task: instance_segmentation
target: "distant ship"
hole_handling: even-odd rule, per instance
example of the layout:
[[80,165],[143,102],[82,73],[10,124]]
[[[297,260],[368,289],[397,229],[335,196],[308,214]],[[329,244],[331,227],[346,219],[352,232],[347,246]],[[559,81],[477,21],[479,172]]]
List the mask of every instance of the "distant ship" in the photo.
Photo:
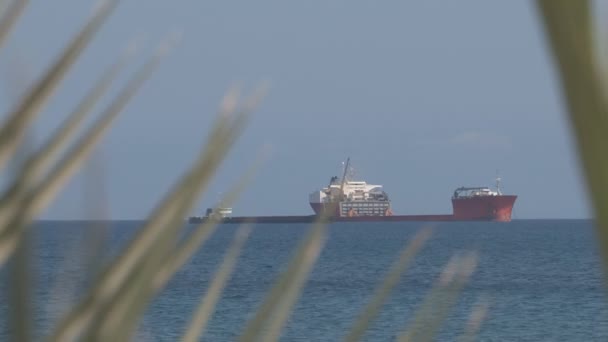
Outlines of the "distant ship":
[[[334,175],[326,187],[312,192],[309,196],[309,203],[315,214],[303,216],[270,216],[232,217],[226,214],[230,208],[208,209],[207,215],[203,217],[190,217],[190,223],[198,223],[211,218],[227,223],[257,222],[262,223],[303,223],[312,222],[318,217],[322,215],[335,222],[383,222],[406,221],[489,221],[506,222],[511,221],[512,211],[517,195],[503,195],[500,188],[500,178],[496,178],[496,190],[492,191],[489,187],[460,187],[455,190],[451,199],[453,214],[427,215],[394,215],[389,196],[383,189],[382,185],[369,184],[365,181],[353,181],[349,158],[346,162],[341,179]],[[219,214],[211,216],[212,212]]]
[[492,191],[486,187],[461,187],[455,190],[452,198],[453,216],[453,220],[457,221],[472,220],[488,220],[506,222],[511,221],[512,211],[517,195],[502,195],[500,188],[500,178],[497,178],[496,191]]

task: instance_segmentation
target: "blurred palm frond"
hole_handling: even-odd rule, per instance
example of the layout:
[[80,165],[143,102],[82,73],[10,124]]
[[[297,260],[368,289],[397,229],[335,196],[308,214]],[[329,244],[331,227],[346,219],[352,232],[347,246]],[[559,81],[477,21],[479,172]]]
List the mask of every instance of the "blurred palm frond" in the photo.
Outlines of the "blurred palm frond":
[[592,13],[593,3],[587,0],[537,0],[536,2],[547,37],[550,52],[555,61],[557,72],[560,77],[564,100],[567,108],[567,115],[574,134],[596,221],[596,230],[602,254],[605,278],[608,282],[608,191],[608,160],[605,149],[608,145],[608,115],[607,90],[604,86],[606,79],[603,72],[608,64],[600,57],[601,47],[596,44]]
[[[81,339],[95,341],[101,340],[124,341],[132,337],[142,316],[150,302],[211,235],[219,222],[209,220],[195,228],[181,241],[180,234],[184,232],[184,219],[202,193],[206,191],[213,177],[248,123],[249,115],[259,104],[264,94],[264,86],[241,103],[238,90],[229,91],[223,100],[207,140],[190,167],[159,202],[135,236],[100,272],[82,297],[68,312],[50,334],[50,341],[59,341]],[[80,169],[119,114],[153,73],[175,42],[172,37],[162,43],[156,54],[151,56],[100,114],[96,121],[76,138],[84,120],[124,68],[130,52],[121,57],[106,70],[89,92],[84,96],[66,120],[41,148],[25,156],[26,161],[0,198],[0,266],[9,261],[13,271],[13,310],[15,339],[30,341],[28,295],[28,250],[31,224],[54,199],[69,179]],[[0,128],[0,167],[5,168],[19,157],[19,150],[33,123],[70,69],[118,4],[117,0],[103,2],[50,67],[19,101]],[[327,239],[327,217],[320,216],[294,253],[289,263],[239,336],[240,341],[266,340],[273,341],[278,339]],[[476,255],[468,254],[463,257],[456,256],[448,265],[402,336],[402,340],[426,341],[433,338],[475,268]],[[346,337],[349,342],[361,339],[407,268],[430,235],[430,230],[423,230],[409,241],[363,310]],[[219,300],[221,293],[234,269],[249,228],[242,228],[236,235],[182,339],[194,342],[203,334]],[[26,6],[26,1],[14,0],[7,5],[0,21],[0,48]],[[249,181],[252,172],[247,172],[221,203],[232,203]],[[468,336],[474,336],[476,325],[471,325]]]

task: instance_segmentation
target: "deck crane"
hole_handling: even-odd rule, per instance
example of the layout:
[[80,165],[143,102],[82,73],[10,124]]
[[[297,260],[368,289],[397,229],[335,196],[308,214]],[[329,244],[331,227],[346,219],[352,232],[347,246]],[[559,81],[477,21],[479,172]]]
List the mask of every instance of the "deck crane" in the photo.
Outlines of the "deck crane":
[[344,190],[344,185],[346,181],[346,177],[348,170],[350,162],[350,157],[348,157],[345,165],[341,182],[340,188],[340,192],[341,200],[343,200],[345,199]]

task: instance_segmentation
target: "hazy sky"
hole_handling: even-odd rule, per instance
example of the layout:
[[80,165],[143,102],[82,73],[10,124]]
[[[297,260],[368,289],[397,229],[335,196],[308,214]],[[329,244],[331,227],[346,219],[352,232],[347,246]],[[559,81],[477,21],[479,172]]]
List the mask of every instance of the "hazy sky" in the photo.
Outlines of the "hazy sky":
[[[589,216],[588,205],[552,64],[534,6],[530,0],[425,1],[237,1],[128,1],[122,4],[90,46],[38,122],[36,132],[40,141],[56,126],[105,67],[112,62],[132,37],[141,36],[143,49],[131,67],[135,67],[167,33],[177,28],[185,33],[181,43],[123,113],[101,145],[105,191],[112,218],[144,218],[176,178],[187,168],[204,140],[222,94],[237,81],[250,91],[259,81],[270,80],[269,93],[196,211],[200,212],[214,203],[253,161],[261,148],[268,144],[272,151],[252,184],[234,206],[235,215],[309,214],[308,193],[327,184],[331,176],[339,174],[341,162],[350,156],[360,179],[385,186],[397,214],[451,213],[450,195],[457,186],[492,185],[498,168],[503,179],[503,192],[518,195],[513,218],[576,218]],[[14,83],[35,79],[86,18],[94,4],[90,0],[34,1],[16,29],[0,65],[3,79],[14,80],[1,86],[5,110],[19,90]],[[82,218],[85,214],[84,193],[85,173],[79,174],[44,215],[45,219]]]

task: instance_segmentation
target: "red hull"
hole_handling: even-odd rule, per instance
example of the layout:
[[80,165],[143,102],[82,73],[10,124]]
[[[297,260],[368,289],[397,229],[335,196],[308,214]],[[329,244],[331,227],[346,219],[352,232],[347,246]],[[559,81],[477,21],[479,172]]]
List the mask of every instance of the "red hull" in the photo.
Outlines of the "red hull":
[[500,195],[498,196],[470,197],[462,198],[453,198],[452,201],[454,220],[485,220],[507,222],[511,220],[512,209],[516,200],[517,196],[513,195]]

